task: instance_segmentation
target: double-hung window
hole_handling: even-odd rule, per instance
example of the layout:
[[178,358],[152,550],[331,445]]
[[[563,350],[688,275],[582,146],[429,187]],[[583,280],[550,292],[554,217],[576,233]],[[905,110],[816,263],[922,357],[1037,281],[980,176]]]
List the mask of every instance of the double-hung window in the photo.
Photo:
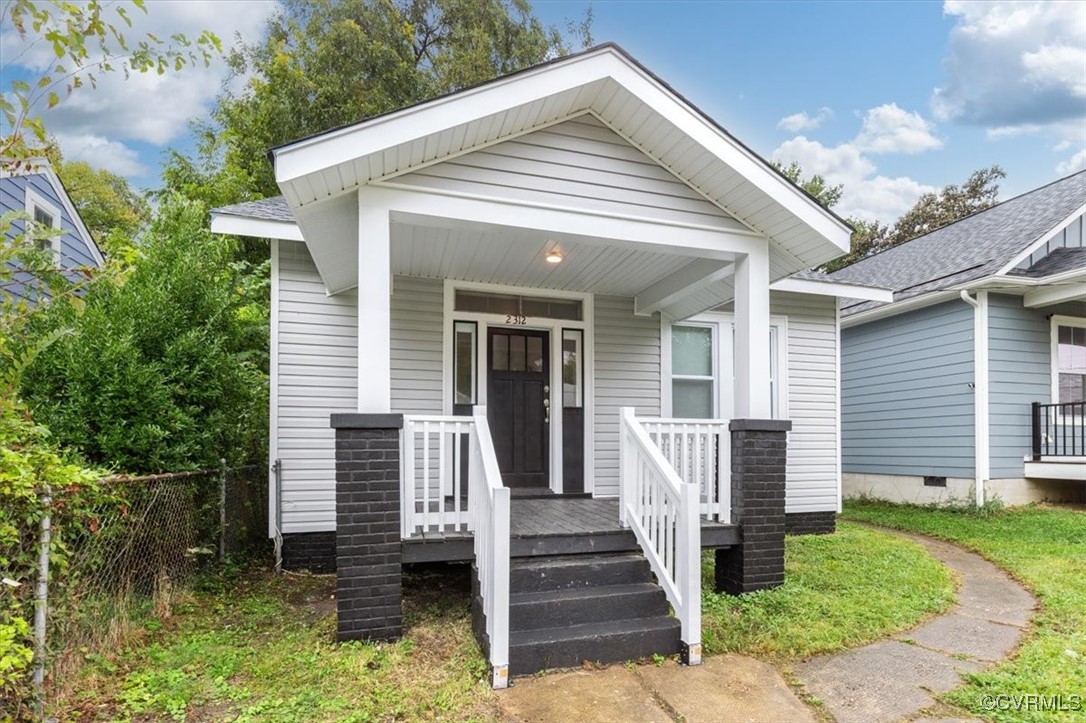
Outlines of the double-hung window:
[[59,265],[61,254],[61,210],[32,189],[27,188],[25,204],[27,214],[33,219],[37,249],[51,252]]
[[1060,404],[1086,401],[1086,319],[1078,319],[1071,317],[1054,317],[1053,322],[1054,350],[1053,367],[1053,401]]

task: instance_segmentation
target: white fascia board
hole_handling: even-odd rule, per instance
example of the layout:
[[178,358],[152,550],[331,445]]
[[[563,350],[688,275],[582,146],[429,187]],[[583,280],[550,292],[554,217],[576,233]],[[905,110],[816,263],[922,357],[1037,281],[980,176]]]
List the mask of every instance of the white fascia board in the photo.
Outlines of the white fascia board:
[[1057,225],[1044,233],[1037,239],[1016,255],[1003,267],[999,271],[997,275],[1003,275],[1008,273],[1026,259],[1034,252],[1050,240],[1053,236],[1061,231],[1079,216],[1086,213],[1086,204],[1084,204]]
[[1025,292],[1023,299],[1023,305],[1028,308],[1034,308],[1047,306],[1065,302],[1086,300],[1086,274],[1081,274],[1078,278],[1061,285],[1047,285]]
[[[276,180],[282,185],[353,158],[361,157],[513,108],[520,107],[609,77],[753,184],[842,252],[850,250],[851,229],[720,129],[649,74],[609,47],[595,52],[543,67],[359,124],[274,150]],[[603,109],[597,108],[596,113],[606,121]]]
[[774,291],[780,291],[875,301],[889,303],[893,302],[893,293],[890,289],[875,288],[867,286],[853,285],[846,282],[812,280],[808,279],[800,279],[788,277],[775,282],[769,287]]
[[607,65],[599,62],[605,56],[618,57],[614,52],[604,47],[599,52],[576,57],[567,62],[548,65],[381,116],[368,121],[297,142],[273,151],[276,179],[280,185],[347,160],[363,156],[408,142],[512,108],[531,103],[563,91],[582,86],[607,77]]
[[843,317],[841,323],[842,328],[849,328],[880,319],[938,304],[942,302],[959,298],[959,290],[947,290],[933,293],[890,304]]
[[296,241],[305,241],[296,223],[223,214],[212,212],[211,217],[211,232],[228,235]]

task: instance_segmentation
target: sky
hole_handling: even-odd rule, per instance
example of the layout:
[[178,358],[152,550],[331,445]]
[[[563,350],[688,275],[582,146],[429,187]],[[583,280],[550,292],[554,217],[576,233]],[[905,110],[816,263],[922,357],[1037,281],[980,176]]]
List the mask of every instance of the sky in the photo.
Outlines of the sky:
[[[1086,2],[777,2],[662,2],[535,0],[535,13],[546,23],[563,27],[592,7],[594,42],[616,42],[765,159],[799,163],[807,174],[819,173],[846,190],[837,210],[843,215],[890,222],[910,207],[921,193],[964,181],[971,172],[997,163],[1008,172],[1000,193],[1005,199],[1086,167]],[[110,77],[94,91],[81,91],[44,114],[46,125],[56,134],[66,158],[78,158],[127,176],[139,188],[156,187],[164,149],[192,150],[187,120],[207,113],[227,74],[224,62],[168,76]],[[210,28],[226,42],[257,40],[277,6],[273,0],[152,1],[134,30],[198,32]],[[6,27],[0,37],[5,89],[16,74],[34,72],[34,53],[18,58],[30,68],[8,66],[17,44]]]

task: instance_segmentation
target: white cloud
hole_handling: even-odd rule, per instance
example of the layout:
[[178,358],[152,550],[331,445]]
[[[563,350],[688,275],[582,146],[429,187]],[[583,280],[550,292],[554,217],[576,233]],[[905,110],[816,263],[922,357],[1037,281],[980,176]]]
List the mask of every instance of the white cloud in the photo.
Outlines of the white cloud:
[[844,190],[841,200],[834,210],[844,216],[889,223],[895,220],[913,205],[920,195],[937,189],[906,177],[892,178],[877,174],[877,168],[854,143],[846,143],[833,147],[828,147],[801,135],[783,143],[772,154],[773,159],[785,163],[798,162],[806,175],[822,175],[831,185],[844,184]]
[[938,119],[996,128],[1043,125],[1086,116],[1086,2],[1012,2],[1008,0],[970,1],[946,0],[943,13],[956,18],[957,23],[951,32],[947,56],[943,63],[947,76],[945,84],[933,92],[932,107]]
[[786,164],[797,162],[805,175],[822,175],[831,185],[844,185],[842,198],[834,210],[845,216],[888,223],[895,220],[912,206],[921,194],[938,190],[907,177],[890,177],[880,174],[870,156],[877,154],[914,154],[941,148],[943,143],[934,133],[933,125],[917,113],[904,110],[894,103],[872,107],[864,115],[860,130],[853,140],[831,147],[801,135],[783,142],[772,154],[772,159]]
[[792,133],[818,128],[824,122],[832,118],[833,114],[832,109],[825,107],[821,107],[814,116],[810,116],[805,111],[801,111],[783,118],[778,122],[777,127]]
[[[63,139],[79,139],[79,153],[94,154],[118,167],[136,168],[143,165],[124,152],[133,152],[122,143],[127,140],[162,145],[174,141],[185,132],[189,118],[206,114],[209,105],[220,90],[228,71],[225,61],[219,58],[206,68],[199,64],[178,72],[134,74],[126,80],[121,72],[100,75],[97,87],[79,89],[55,107],[43,112],[43,119],[48,130],[62,140],[62,150],[72,155],[75,151],[63,145]],[[180,32],[193,39],[206,29],[215,32],[227,49],[238,36],[249,42],[259,39],[268,18],[280,7],[274,0],[185,0],[147,3],[147,14],[134,10],[128,11],[135,25],[124,32],[131,41],[151,32],[162,38]],[[5,28],[0,40],[5,48],[4,63],[10,62],[19,54],[16,63],[39,73],[54,61],[46,43],[24,47],[10,28]]]
[[893,102],[869,109],[865,115],[860,133],[853,142],[860,150],[871,153],[893,153],[914,154],[941,148],[944,143],[934,135],[931,124],[917,113],[903,110]]
[[1071,157],[1065,161],[1058,164],[1056,168],[1057,175],[1064,176],[1086,169],[1086,147],[1076,153]]
[[103,137],[89,134],[83,135],[56,134],[56,139],[66,160],[80,160],[85,161],[95,168],[104,169],[122,176],[141,176],[147,174],[150,170],[140,161],[138,153],[121,142],[109,140]]

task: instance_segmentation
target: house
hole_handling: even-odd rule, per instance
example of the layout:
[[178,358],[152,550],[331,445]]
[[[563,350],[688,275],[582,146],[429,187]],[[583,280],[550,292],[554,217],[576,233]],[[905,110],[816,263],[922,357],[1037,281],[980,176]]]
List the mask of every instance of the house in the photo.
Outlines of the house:
[[718,587],[737,593],[781,584],[785,531],[831,532],[840,503],[838,425],[838,297],[890,300],[889,291],[798,273],[845,253],[851,229],[615,45],[604,45],[430,101],[272,149],[271,156],[282,197],[217,209],[211,218],[214,231],[272,239],[271,535],[281,537],[283,566],[336,570],[339,638],[392,639],[401,634],[401,564],[455,559],[474,563],[476,630],[500,688],[512,675],[581,663],[679,652],[692,664],[700,659],[700,551],[716,549]]
[[[84,223],[56,173],[46,159],[30,159],[26,167],[13,171],[0,169],[0,214],[24,212],[42,227],[56,229],[56,234],[38,241],[40,247],[52,252],[59,267],[73,272],[84,268],[101,267],[104,262],[102,254]],[[26,222],[22,219],[16,219],[6,233],[9,241],[26,233]],[[27,280],[17,273],[13,286],[3,290],[19,297]]]
[[830,276],[839,281],[862,279],[894,289],[893,302],[849,301],[842,306],[842,389],[844,494],[920,503],[998,499],[1013,504],[1044,500],[1078,500],[1086,498],[1085,380],[1086,372],[1086,172],[1079,172],[858,262]]

